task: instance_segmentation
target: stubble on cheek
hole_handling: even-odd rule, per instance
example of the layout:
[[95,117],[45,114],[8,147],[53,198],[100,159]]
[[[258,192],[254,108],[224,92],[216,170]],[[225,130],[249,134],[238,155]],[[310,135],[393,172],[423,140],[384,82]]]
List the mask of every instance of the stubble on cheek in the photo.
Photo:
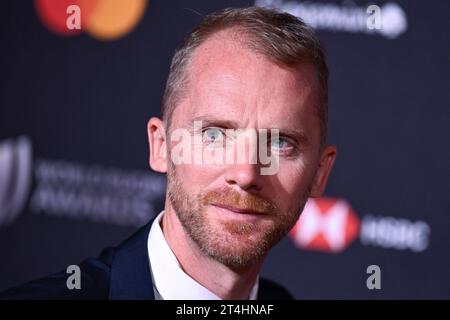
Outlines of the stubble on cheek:
[[[299,201],[285,212],[280,211],[279,207],[273,202],[248,194],[244,196],[229,188],[222,188],[202,193],[195,194],[189,189],[189,185],[185,186],[178,175],[175,167],[172,163],[168,171],[168,195],[173,208],[184,229],[188,235],[206,255],[224,264],[234,268],[242,268],[262,259],[272,247],[284,237],[294,225],[298,218],[302,209],[307,198],[307,192],[299,197]],[[208,210],[213,202],[241,208],[247,208],[261,213],[261,218],[255,223],[224,219],[223,217],[215,216],[215,212]]]

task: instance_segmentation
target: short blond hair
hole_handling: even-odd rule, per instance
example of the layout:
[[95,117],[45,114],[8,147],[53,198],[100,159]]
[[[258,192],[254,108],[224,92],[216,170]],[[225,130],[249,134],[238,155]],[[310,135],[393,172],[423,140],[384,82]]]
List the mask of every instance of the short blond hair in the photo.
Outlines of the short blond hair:
[[304,63],[311,63],[316,69],[320,87],[319,98],[320,103],[317,107],[317,114],[319,118],[321,129],[321,144],[325,144],[327,132],[328,104],[328,69],[323,48],[318,37],[313,30],[300,19],[290,14],[271,9],[256,7],[248,7],[246,8],[228,8],[207,15],[199,25],[185,37],[184,41],[178,46],[173,57],[163,99],[162,112],[163,119],[169,128],[172,114],[187,88],[188,77],[187,66],[192,59],[192,55],[196,48],[212,35],[220,31],[228,29],[238,29],[245,39],[245,44],[251,49],[262,54],[276,63],[292,67]]

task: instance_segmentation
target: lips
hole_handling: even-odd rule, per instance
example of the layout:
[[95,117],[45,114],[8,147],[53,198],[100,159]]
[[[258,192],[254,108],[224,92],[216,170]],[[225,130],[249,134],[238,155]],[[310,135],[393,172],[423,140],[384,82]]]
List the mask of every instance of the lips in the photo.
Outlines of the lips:
[[215,203],[211,204],[211,205],[224,209],[231,211],[235,213],[241,214],[256,215],[261,215],[264,213],[248,208],[243,208],[235,207],[230,205]]

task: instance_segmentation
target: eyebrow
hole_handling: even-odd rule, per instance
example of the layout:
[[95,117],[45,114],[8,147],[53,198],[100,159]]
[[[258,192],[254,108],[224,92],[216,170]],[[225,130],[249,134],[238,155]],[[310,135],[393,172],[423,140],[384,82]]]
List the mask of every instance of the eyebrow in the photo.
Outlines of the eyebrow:
[[285,136],[293,139],[296,140],[297,143],[308,146],[310,145],[310,140],[308,136],[305,132],[301,131],[288,129],[287,128],[285,129],[279,129],[279,136]]
[[[213,126],[228,129],[239,129],[238,123],[234,121],[222,119],[217,119],[210,116],[199,116],[190,120],[187,124],[188,128],[193,128],[194,121],[202,121],[202,128],[207,127]],[[266,128],[270,134],[270,129],[279,129],[279,137],[288,137],[303,145],[310,145],[310,140],[308,136],[304,131],[287,128],[277,128]]]
[[225,128],[236,129],[240,128],[237,122],[229,120],[219,119],[215,119],[209,116],[198,116],[191,120],[188,124],[189,127],[192,128],[195,121],[202,121],[202,127],[215,126]]

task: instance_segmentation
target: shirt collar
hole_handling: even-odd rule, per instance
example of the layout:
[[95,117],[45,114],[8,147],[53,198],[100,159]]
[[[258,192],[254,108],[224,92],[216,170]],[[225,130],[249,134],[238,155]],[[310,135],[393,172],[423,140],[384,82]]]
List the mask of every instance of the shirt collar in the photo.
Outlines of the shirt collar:
[[[200,284],[183,271],[179,263],[164,237],[160,224],[164,211],[162,211],[153,222],[148,236],[147,249],[152,273],[153,283],[157,293],[165,300],[220,300],[220,298],[209,290]],[[250,293],[249,300],[256,300],[258,291],[259,279],[259,275]]]

